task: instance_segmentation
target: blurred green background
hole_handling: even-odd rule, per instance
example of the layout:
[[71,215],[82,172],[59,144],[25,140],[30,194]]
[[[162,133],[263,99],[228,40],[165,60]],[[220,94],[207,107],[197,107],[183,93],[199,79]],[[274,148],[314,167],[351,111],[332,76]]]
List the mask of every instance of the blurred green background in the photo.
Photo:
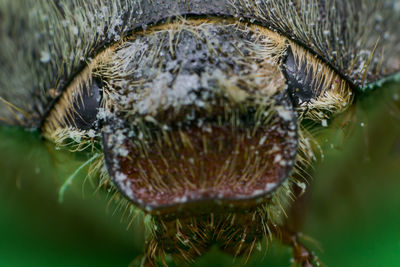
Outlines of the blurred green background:
[[[331,128],[319,130],[318,138],[324,151],[324,159],[315,164],[314,178],[308,200],[309,206],[303,211],[305,220],[301,232],[320,243],[307,242],[326,266],[400,266],[400,84],[390,84],[362,98],[349,113],[353,116],[342,116],[330,122]],[[37,134],[18,129],[0,128],[0,266],[128,266],[142,251],[144,228],[138,223],[126,230],[128,222],[121,220],[121,211],[116,211],[113,204],[108,205],[107,193],[93,194],[93,189],[88,182],[83,188],[83,175],[79,176],[66,192],[64,203],[58,203],[58,191],[62,183],[81,163],[81,158],[47,147]],[[269,248],[267,255],[260,254],[251,259],[248,266],[290,266],[291,249],[274,242]],[[239,259],[232,263],[232,258],[213,249],[193,266],[242,266],[243,261]],[[345,127],[341,124],[346,120],[351,122],[351,127]]]

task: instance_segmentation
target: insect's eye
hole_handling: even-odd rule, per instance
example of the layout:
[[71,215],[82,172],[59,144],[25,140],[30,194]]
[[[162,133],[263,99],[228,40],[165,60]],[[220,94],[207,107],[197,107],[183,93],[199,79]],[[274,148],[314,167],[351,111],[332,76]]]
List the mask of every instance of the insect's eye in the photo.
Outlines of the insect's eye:
[[96,126],[97,116],[100,107],[102,90],[101,87],[101,81],[97,79],[93,79],[87,83],[83,85],[81,92],[75,97],[76,101],[73,103],[72,112],[68,115],[67,121],[70,125],[82,130],[90,130]]
[[103,98],[103,81],[94,75],[92,67],[97,64],[94,63],[87,66],[73,78],[58,97],[56,97],[54,102],[48,111],[42,123],[42,131],[44,136],[59,145],[64,146],[65,141],[72,139],[77,147],[81,146],[80,142],[87,139],[91,140],[98,135],[98,115]]
[[99,110],[102,97],[102,81],[96,78],[87,75],[87,70],[84,70],[65,88],[63,92],[55,101],[44,120],[43,129],[45,133],[50,133],[63,128],[73,128],[77,130],[85,131],[97,128],[97,115]]
[[287,92],[291,99],[293,104],[297,109],[301,117],[308,118],[318,121],[329,118],[333,114],[343,111],[349,106],[353,99],[353,93],[350,85],[339,73],[334,70],[327,64],[301,46],[291,44],[288,48],[282,66],[282,70],[286,79],[287,85]]
[[308,65],[307,67],[308,62],[302,62],[301,67],[296,61],[293,54],[292,50],[288,49],[286,57],[283,66],[283,71],[287,80],[288,92],[295,106],[299,106],[304,103],[306,103],[320,94],[322,85],[321,83],[318,83],[313,74]]

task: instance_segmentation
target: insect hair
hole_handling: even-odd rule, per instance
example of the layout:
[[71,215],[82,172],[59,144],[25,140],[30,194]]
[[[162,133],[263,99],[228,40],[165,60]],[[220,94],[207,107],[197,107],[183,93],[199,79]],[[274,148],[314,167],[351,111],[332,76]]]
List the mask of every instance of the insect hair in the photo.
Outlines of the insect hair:
[[[0,115],[7,124],[15,124],[30,127],[38,127],[41,119],[50,104],[68,84],[70,79],[107,44],[120,40],[130,31],[147,23],[156,16],[164,18],[185,13],[187,6],[179,2],[171,3],[167,14],[162,15],[166,9],[152,0],[140,0],[126,1],[116,0],[106,1],[98,0],[94,1],[72,0],[49,1],[41,0],[35,1],[19,0],[13,1],[1,0],[0,5],[1,20],[0,37],[3,47],[0,52],[0,58],[3,63],[0,72],[0,97],[5,100],[0,106]],[[275,1],[217,0],[219,1],[207,1],[205,9],[214,9],[221,13],[257,21],[284,35],[312,51],[357,87],[365,87],[370,83],[395,73],[399,68],[400,43],[396,28],[399,20],[398,6],[392,1],[365,0],[349,1],[333,0],[323,1],[311,0],[294,2],[289,0]],[[196,0],[188,2],[193,12],[205,12]]]
[[[229,0],[239,13],[243,8],[253,17],[266,22],[268,26],[277,30],[306,47],[323,58],[337,71],[355,84],[361,86],[380,77],[385,73],[389,74],[398,71],[400,64],[397,56],[399,49],[399,36],[395,34],[400,14],[394,14],[394,5],[392,1],[376,1],[372,0],[350,1],[339,1],[335,0],[321,1],[316,0],[304,1],[262,1],[240,0]],[[381,29],[385,29],[387,34],[396,41],[391,43],[383,41]],[[371,12],[374,16],[370,16]]]

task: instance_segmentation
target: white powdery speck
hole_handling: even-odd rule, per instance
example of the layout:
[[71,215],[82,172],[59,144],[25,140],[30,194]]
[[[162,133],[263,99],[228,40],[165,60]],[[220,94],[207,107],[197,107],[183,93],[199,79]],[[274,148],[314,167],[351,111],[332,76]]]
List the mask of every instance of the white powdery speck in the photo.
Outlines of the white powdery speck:
[[259,144],[259,145],[263,145],[265,142],[267,138],[268,137],[264,136],[260,139]]
[[143,133],[141,132],[140,131],[138,136],[139,140],[142,140],[144,137]]
[[96,132],[92,129],[88,131],[87,134],[89,138],[93,138],[96,137]]
[[124,147],[120,147],[118,150],[118,154],[122,157],[127,157],[129,153],[129,151]]
[[116,133],[114,135],[114,139],[116,143],[116,144],[121,145],[125,142],[126,138],[126,137],[122,131],[116,131]]
[[51,56],[49,52],[47,51],[42,51],[40,54],[40,62],[45,63],[49,63],[51,59]]
[[282,106],[278,106],[277,108],[276,106],[276,112],[277,110],[278,114],[283,120],[288,121],[292,120],[292,115],[290,111],[286,109]]
[[325,119],[321,121],[322,128],[323,127],[327,127],[328,125],[327,120]]
[[124,173],[118,172],[117,172],[115,176],[115,181],[119,183],[120,183],[126,180],[127,178],[127,177]]
[[81,136],[80,134],[73,131],[71,131],[69,135],[71,139],[77,143],[80,143],[81,141]]
[[271,153],[280,151],[280,147],[277,145],[275,143],[270,151]]
[[287,165],[287,161],[286,160],[282,160],[278,163],[282,166],[285,167]]
[[165,96],[166,92],[167,93],[165,89],[168,88],[169,83],[171,83],[172,79],[173,79],[170,73],[161,73],[152,81],[151,86],[151,93],[148,94],[148,96],[140,100],[137,104],[137,111],[141,114],[153,113],[161,104],[162,101]]
[[73,34],[76,35],[80,34],[79,33],[79,31],[78,27],[74,26],[71,28]]
[[182,196],[184,197],[181,197],[180,202],[182,203],[186,203],[188,199],[186,196]]
[[[134,194],[131,188],[131,182],[129,180],[125,180],[125,182],[118,182],[119,186],[120,187],[122,192],[124,192],[124,193],[128,198],[132,199],[136,198],[134,196]],[[140,199],[135,199],[140,203],[142,203],[142,200]]]
[[281,154],[277,154],[274,159],[274,163],[280,162],[282,159],[282,155]]
[[275,183],[268,183],[267,185],[266,183],[265,190],[267,192],[268,192],[275,188],[276,188],[277,184]]
[[255,190],[252,194],[252,196],[257,196],[262,194],[265,192],[262,190]]
[[173,86],[172,90],[170,91],[169,92],[168,98],[172,104],[177,101],[175,100],[177,99],[182,99],[184,104],[191,104],[196,100],[192,98],[191,99],[189,92],[198,89],[200,82],[199,76],[191,74],[193,75],[179,75],[176,79]]
[[298,181],[297,186],[302,189],[302,193],[304,193],[306,189],[306,187],[307,187],[305,183],[301,182],[299,182]]

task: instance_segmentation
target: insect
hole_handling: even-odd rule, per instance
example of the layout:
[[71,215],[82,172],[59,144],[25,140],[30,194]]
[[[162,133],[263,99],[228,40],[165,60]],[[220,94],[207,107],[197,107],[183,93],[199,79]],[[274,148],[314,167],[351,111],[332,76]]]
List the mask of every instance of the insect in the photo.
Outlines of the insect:
[[123,202],[137,212],[148,214],[147,222],[150,233],[142,265],[155,266],[158,260],[166,266],[165,255],[189,262],[204,254],[213,244],[233,256],[249,256],[260,241],[276,236],[293,248],[293,256],[296,263],[307,266],[319,263],[314,254],[301,244],[295,231],[287,226],[290,207],[296,207],[296,199],[304,192],[309,181],[308,172],[319,147],[307,125],[327,127],[331,118],[346,111],[363,92],[379,87],[384,81],[397,79],[400,66],[400,37],[396,30],[400,16],[399,1],[360,0],[351,2],[338,0],[272,1],[223,0],[213,1],[168,1],[148,0],[126,1],[40,0],[33,2],[22,1],[0,1],[1,38],[4,47],[1,51],[0,116],[4,124],[37,129],[46,140],[58,147],[87,155],[87,160],[81,167],[91,165],[91,174],[103,188],[115,191]]

